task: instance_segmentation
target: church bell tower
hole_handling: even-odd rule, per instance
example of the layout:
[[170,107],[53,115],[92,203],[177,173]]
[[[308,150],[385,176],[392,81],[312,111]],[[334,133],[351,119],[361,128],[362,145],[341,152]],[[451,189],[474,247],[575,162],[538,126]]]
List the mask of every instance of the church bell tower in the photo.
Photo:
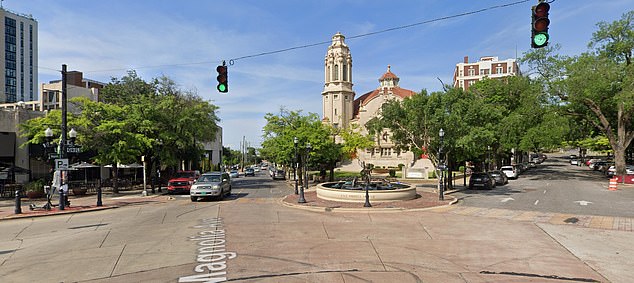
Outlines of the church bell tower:
[[344,41],[345,37],[339,32],[332,37],[332,42],[328,49],[325,59],[324,78],[325,79],[324,90],[322,93],[323,102],[323,121],[337,128],[347,128],[353,117],[353,109],[354,93],[352,89],[352,60],[349,48]]

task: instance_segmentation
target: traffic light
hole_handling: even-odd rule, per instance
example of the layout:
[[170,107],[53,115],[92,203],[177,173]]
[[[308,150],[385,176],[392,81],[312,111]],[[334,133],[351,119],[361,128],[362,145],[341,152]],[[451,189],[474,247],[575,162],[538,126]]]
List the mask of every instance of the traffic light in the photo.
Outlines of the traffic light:
[[228,92],[228,71],[227,67],[223,61],[223,65],[218,65],[216,71],[217,69],[218,74],[217,79],[218,82],[217,89],[219,92],[224,93]]
[[541,48],[547,46],[549,38],[548,27],[550,22],[548,18],[550,6],[547,2],[541,2],[537,5],[532,7],[532,23],[531,28],[532,32],[531,41],[531,48]]

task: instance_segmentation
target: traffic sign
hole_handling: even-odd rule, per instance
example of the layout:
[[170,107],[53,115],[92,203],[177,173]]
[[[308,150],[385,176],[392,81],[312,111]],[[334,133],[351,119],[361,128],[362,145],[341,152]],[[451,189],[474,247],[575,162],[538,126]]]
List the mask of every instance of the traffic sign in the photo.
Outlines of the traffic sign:
[[66,148],[66,152],[69,153],[79,153],[81,152],[80,147],[72,145],[67,145]]
[[67,170],[69,167],[68,159],[55,159],[55,169],[58,170]]

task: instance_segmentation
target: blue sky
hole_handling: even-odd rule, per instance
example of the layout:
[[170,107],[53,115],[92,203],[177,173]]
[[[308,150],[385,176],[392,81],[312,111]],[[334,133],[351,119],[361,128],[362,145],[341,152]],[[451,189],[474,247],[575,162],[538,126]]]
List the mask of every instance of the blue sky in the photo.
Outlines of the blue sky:
[[[229,68],[229,93],[221,94],[216,91],[216,65],[225,60],[293,47],[329,41],[337,31],[349,37],[521,1],[517,0],[425,0],[413,1],[327,0],[317,1],[247,0],[243,1],[197,0],[166,1],[162,0],[118,0],[98,1],[76,0],[6,0],[3,4],[6,9],[25,14],[32,14],[39,24],[39,83],[61,78],[56,70],[66,63],[69,70],[83,71],[86,78],[106,82],[112,77],[121,77],[131,68],[146,80],[163,75],[173,78],[183,89],[194,90],[202,97],[220,107],[219,114],[224,132],[224,145],[238,150],[243,135],[252,146],[260,145],[265,113],[278,113],[280,108],[322,114],[323,67],[327,44],[280,53],[237,60]],[[443,88],[437,78],[451,84],[453,69],[467,55],[472,61],[484,56],[498,56],[501,60],[520,56],[530,49],[530,7],[538,1],[532,0],[507,7],[354,39],[346,39],[352,53],[354,90],[358,96],[378,87],[378,79],[390,64],[402,87],[416,91],[424,89],[434,92]],[[622,14],[634,8],[633,0],[556,0],[550,4],[550,44],[561,44],[560,54],[577,55],[585,50],[598,21],[610,22],[620,19]]]

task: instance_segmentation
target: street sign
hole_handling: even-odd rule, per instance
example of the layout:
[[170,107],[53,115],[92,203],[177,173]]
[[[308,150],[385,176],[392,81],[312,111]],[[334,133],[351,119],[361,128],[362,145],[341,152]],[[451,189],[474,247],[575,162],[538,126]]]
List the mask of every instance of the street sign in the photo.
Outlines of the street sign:
[[56,153],[49,153],[49,157],[48,155],[49,160],[52,159],[57,159],[61,157],[60,154]]
[[66,148],[66,152],[69,153],[80,153],[81,151],[80,152],[80,147],[72,145],[67,145]]
[[66,170],[69,168],[68,159],[55,159],[55,169],[58,170]]

